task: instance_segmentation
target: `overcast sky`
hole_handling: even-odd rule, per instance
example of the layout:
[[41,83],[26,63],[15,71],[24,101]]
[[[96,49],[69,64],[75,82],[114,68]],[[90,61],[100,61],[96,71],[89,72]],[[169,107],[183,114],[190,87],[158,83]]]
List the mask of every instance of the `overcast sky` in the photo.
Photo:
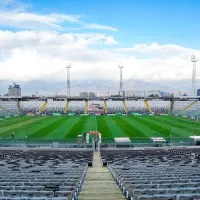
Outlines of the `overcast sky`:
[[[89,0],[61,0],[57,1],[41,0],[24,1],[18,0],[0,0],[0,93],[4,93],[7,88],[6,84],[14,81],[23,84],[25,93],[31,93],[37,91],[44,93],[64,92],[66,76],[66,71],[65,67],[67,63],[71,63],[71,78],[74,82],[81,81],[81,87],[80,91],[88,91],[88,80],[92,80],[93,91],[100,92],[117,89],[116,82],[119,78],[119,73],[118,64],[125,66],[123,72],[125,81],[133,80],[137,83],[141,81],[147,82],[150,89],[166,89],[176,91],[180,90],[186,92],[191,90],[192,65],[190,55],[195,54],[197,58],[200,58],[200,41],[199,37],[200,33],[200,2],[196,0],[142,0],[138,1],[134,0],[103,0],[99,1]],[[126,85],[126,90],[144,90],[143,85],[137,84]],[[100,87],[105,80],[109,80],[109,88],[105,88]],[[76,83],[71,89],[75,92],[80,92]],[[197,63],[197,79],[200,78],[199,67],[200,63]],[[48,89],[42,84],[42,81],[49,85]],[[30,83],[34,83],[34,87],[29,87]],[[113,80],[113,88],[110,86]],[[98,80],[95,85],[95,80]],[[197,88],[200,87],[197,83]]]

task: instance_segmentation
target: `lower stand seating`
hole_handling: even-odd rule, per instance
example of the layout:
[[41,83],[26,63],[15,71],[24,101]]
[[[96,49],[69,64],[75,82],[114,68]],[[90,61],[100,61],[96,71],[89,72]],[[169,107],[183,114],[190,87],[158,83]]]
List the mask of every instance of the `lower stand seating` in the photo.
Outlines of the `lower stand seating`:
[[189,200],[200,199],[200,160],[198,156],[194,156],[186,154],[175,154],[171,152],[164,150],[150,150],[134,151],[128,150],[130,151],[101,151],[101,155],[102,159],[107,160],[109,169],[113,176],[116,182],[119,186],[128,199],[135,200]]
[[[1,158],[0,169],[0,200],[5,199],[13,199],[18,200],[29,199],[46,200],[50,199],[55,200],[66,200],[77,199],[79,193],[81,188],[87,171],[88,165],[88,160],[91,160],[92,155],[92,151],[81,151],[83,152],[77,151],[29,151],[27,152],[21,152],[17,154],[8,154]],[[2,152],[3,155],[6,152]]]

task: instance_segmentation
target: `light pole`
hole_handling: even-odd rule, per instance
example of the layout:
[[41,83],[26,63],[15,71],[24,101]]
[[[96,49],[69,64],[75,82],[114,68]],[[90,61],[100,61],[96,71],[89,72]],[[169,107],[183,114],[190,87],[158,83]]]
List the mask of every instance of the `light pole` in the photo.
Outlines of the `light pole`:
[[70,73],[71,63],[70,63],[66,66],[67,72],[67,96],[69,99],[70,95]]

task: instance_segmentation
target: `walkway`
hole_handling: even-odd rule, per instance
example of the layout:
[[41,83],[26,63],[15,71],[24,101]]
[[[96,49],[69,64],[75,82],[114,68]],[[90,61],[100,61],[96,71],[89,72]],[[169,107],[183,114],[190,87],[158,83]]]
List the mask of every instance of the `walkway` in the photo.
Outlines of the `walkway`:
[[100,156],[99,152],[94,152],[94,154],[93,167],[89,167],[88,170],[82,189],[78,198],[80,200],[115,200],[124,200],[125,198],[120,189],[119,189],[107,167],[102,167],[100,160]]

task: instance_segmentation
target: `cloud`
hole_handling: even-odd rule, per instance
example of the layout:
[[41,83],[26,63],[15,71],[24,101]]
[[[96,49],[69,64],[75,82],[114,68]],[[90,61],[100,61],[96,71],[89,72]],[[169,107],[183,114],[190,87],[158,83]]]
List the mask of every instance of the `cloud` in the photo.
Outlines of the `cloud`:
[[[119,31],[115,28],[95,23],[87,24],[80,16],[55,13],[46,14],[29,12],[25,9],[18,9],[18,1],[14,0],[0,0],[0,4],[4,8],[0,10],[0,25],[7,27],[14,27],[21,30],[16,32],[10,31],[0,31],[0,80],[16,81],[51,80],[57,82],[61,80],[66,80],[66,72],[65,65],[70,62],[72,64],[71,73],[71,77],[73,81],[84,80],[101,80],[100,85],[106,80],[112,80],[115,82],[119,80],[119,73],[118,64],[123,64],[125,68],[123,70],[123,76],[125,81],[132,78],[150,83],[153,88],[157,82],[158,83],[181,90],[181,86],[185,89],[185,83],[191,84],[192,70],[192,64],[190,60],[192,54],[196,54],[197,59],[200,57],[200,50],[188,48],[174,44],[161,44],[157,43],[145,44],[136,44],[129,48],[110,48],[119,42],[111,35],[103,33],[68,33],[60,32],[60,30],[69,30],[66,26],[63,29],[63,24],[75,24],[85,31],[88,29],[100,30],[108,32]],[[185,80],[184,86],[174,84],[181,80]],[[125,89],[130,90],[135,89],[132,85],[127,84]],[[197,62],[197,79],[200,79],[199,67]],[[109,88],[105,87],[105,90]]]
[[[91,29],[95,30],[118,31],[115,28],[98,24],[94,23],[88,23],[82,20],[83,16],[73,15],[69,14],[57,13],[42,14],[42,13],[31,12],[29,11],[32,5],[28,2],[25,0],[0,0],[0,26],[25,30],[54,30],[59,31],[77,29]],[[73,28],[75,27],[70,27],[70,24],[75,24],[79,27]],[[63,24],[65,25],[64,27],[63,29]]]
[[19,12],[31,7],[32,6],[30,2],[31,1],[25,0],[0,0],[0,9],[4,11],[6,10],[9,11],[7,10],[12,10],[12,11],[14,10]]
[[[92,79],[111,80],[119,80],[119,72],[118,65],[119,63],[124,65],[123,75],[124,80],[129,79],[132,77],[137,80],[142,80],[153,83],[154,82],[166,83],[167,81],[190,80],[192,73],[192,64],[190,61],[191,52],[196,51],[179,46],[168,45],[171,47],[171,51],[167,50],[166,57],[164,58],[156,52],[160,50],[164,55],[168,47],[160,45],[159,46],[158,50],[152,49],[158,57],[144,57],[150,48],[146,44],[146,51],[143,45],[142,57],[138,58],[120,50],[105,49],[108,44],[115,43],[113,37],[102,34],[60,34],[54,31],[22,31],[18,32],[4,31],[0,31],[0,70],[1,68],[0,80],[30,81],[35,79],[40,80],[65,80],[65,65],[70,61],[72,65],[71,74],[72,80],[88,80]],[[197,62],[197,78],[200,78],[199,68]],[[135,49],[134,52],[141,52],[141,47],[139,50]],[[187,57],[180,56],[183,52]],[[171,52],[177,52],[174,56]],[[197,49],[196,54],[200,53]],[[141,46],[140,44],[135,46]],[[126,88],[130,90],[132,88]]]
[[60,14],[55,14],[43,15],[32,13],[21,12],[19,13],[13,12],[9,12],[3,11],[5,12],[0,12],[0,25],[2,26],[6,26],[23,29],[31,29],[35,30],[40,29],[44,30],[48,29],[55,30],[53,29],[62,30],[62,26],[59,24],[66,22],[77,23],[79,19],[79,17],[77,16],[66,15]]
[[105,44],[112,45],[118,44],[118,43],[112,36],[108,36],[110,37],[107,37],[107,39],[105,43]]
[[199,58],[200,56],[200,50],[196,49],[192,49],[183,47],[175,44],[169,44],[163,45],[156,43],[153,43],[149,44],[139,44],[135,45],[131,48],[121,48],[115,49],[116,51],[134,53],[139,53],[145,55],[149,55],[158,57],[162,56],[165,57],[178,56],[182,58],[189,59],[191,58],[191,55],[196,54]]
[[[34,30],[58,30],[56,31],[67,29],[67,30],[88,29],[98,30],[111,31],[118,31],[117,29],[109,26],[102,25],[95,23],[88,23],[84,21],[83,22],[82,16],[76,15],[71,15],[67,14],[57,13],[44,14],[27,11],[30,6],[31,5],[25,2],[26,1],[14,0],[0,0],[0,26],[15,28],[22,29],[27,30],[25,29]],[[68,28],[63,28],[63,23],[69,23]],[[70,27],[70,23],[73,24],[71,23],[78,25],[78,27],[74,28],[75,27]]]
[[78,30],[85,29],[101,30],[108,31],[119,31],[115,28],[98,24],[89,24],[82,21],[81,20],[81,16],[54,13],[43,15],[45,14],[41,14],[29,12],[22,11],[24,12],[19,12],[14,10],[12,11],[5,11],[0,10],[0,25],[2,26],[16,28],[20,29],[39,30],[55,30],[59,31],[60,30],[64,30],[63,26],[63,23],[77,24],[80,27],[76,28],[70,28],[70,24],[68,29],[69,30],[75,30],[80,29]]
[[101,25],[99,24],[94,23],[90,24],[85,24],[83,27],[83,28],[88,29],[94,29],[105,30],[118,32],[118,29],[108,26]]

